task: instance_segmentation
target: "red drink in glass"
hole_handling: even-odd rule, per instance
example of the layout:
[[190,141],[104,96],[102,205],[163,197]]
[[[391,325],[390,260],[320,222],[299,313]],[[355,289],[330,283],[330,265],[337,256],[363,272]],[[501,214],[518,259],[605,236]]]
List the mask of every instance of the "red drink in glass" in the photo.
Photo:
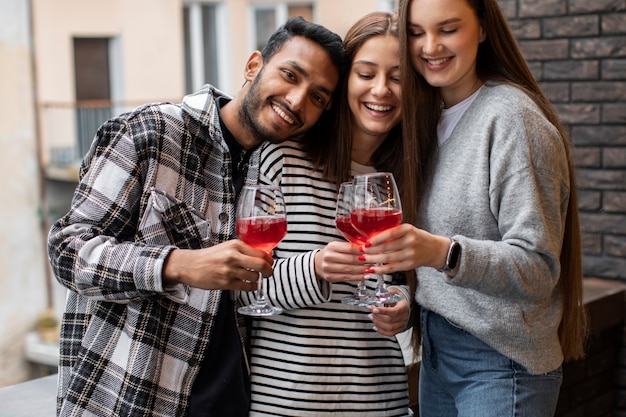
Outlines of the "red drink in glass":
[[359,231],[355,229],[351,222],[350,216],[344,216],[336,219],[336,227],[343,237],[349,241],[356,244],[361,245],[365,243],[366,239]]
[[369,237],[395,226],[401,224],[402,218],[402,212],[398,209],[392,208],[374,207],[376,208],[356,209],[351,212],[351,221],[361,233]]
[[265,217],[257,217],[253,218],[245,218],[237,220],[236,227],[236,232],[242,240],[251,246],[269,253],[281,240],[285,235],[287,231],[287,222],[285,218]]

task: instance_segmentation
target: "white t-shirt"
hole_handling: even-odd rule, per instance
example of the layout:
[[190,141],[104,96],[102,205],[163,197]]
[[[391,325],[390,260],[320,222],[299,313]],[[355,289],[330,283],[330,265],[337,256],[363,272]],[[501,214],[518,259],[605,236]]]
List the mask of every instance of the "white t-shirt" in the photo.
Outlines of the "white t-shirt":
[[437,130],[438,142],[440,146],[449,137],[464,113],[474,100],[482,88],[482,85],[477,91],[459,103],[447,109],[443,109],[438,123]]

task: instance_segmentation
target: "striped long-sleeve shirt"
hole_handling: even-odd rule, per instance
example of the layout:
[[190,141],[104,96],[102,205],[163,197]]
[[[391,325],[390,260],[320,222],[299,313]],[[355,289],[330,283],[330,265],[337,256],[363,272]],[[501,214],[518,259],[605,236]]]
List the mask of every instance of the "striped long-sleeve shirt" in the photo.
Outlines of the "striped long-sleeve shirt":
[[[383,336],[374,331],[368,308],[343,305],[340,299],[355,291],[356,283],[330,283],[315,278],[313,261],[315,253],[329,242],[342,239],[335,227],[334,218],[337,194],[335,185],[322,179],[321,173],[313,169],[312,165],[295,143],[287,142],[279,145],[269,145],[261,149],[259,182],[280,184],[286,200],[288,216],[288,233],[275,250],[274,276],[268,279],[268,297],[271,303],[283,307],[284,314],[254,319],[251,330],[252,403],[250,416],[376,416],[406,416],[408,412],[407,378],[402,352],[396,338]],[[369,288],[374,289],[374,280],[367,282]],[[241,294],[242,299],[250,298],[252,294]]]

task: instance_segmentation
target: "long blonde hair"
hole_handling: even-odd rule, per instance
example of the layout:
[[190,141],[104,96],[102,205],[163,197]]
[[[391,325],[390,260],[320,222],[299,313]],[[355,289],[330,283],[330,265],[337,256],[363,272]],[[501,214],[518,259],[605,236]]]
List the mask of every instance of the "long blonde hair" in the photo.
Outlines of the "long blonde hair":
[[[569,169],[570,194],[560,259],[561,269],[559,282],[563,305],[563,310],[559,330],[559,337],[565,361],[584,357],[584,345],[587,333],[587,319],[582,299],[583,283],[581,241],[572,150],[568,134],[559,119],[555,110],[540,89],[520,51],[496,0],[466,0],[474,10],[486,34],[486,40],[479,45],[476,63],[477,76],[483,81],[495,81],[514,85],[526,92],[538,106],[546,117],[559,131],[566,150]],[[436,127],[441,114],[440,106],[441,98],[439,89],[429,85],[413,66],[408,41],[409,6],[412,0],[399,0],[401,74],[404,148],[406,153],[404,161],[405,177],[410,195],[402,198],[404,211],[417,209],[423,184],[425,166],[436,145]]]

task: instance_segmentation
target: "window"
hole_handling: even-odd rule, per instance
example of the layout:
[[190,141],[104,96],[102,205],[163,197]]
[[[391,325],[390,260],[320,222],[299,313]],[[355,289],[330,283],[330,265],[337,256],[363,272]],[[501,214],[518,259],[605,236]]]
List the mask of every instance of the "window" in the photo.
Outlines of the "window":
[[[86,38],[74,37],[73,42],[75,81],[75,93],[76,103],[75,110],[76,142],[67,157],[60,159],[72,162],[77,157],[81,158],[87,152],[94,134],[102,123],[112,116],[112,94],[115,89],[115,78],[112,73],[115,69],[111,64],[115,59],[115,43],[112,38]],[[51,151],[53,162],[59,162],[57,153]]]
[[253,38],[251,42],[253,49],[262,50],[270,36],[274,31],[290,17],[296,16],[300,16],[309,21],[314,21],[314,12],[312,3],[295,4],[279,3],[267,4],[252,5],[252,20],[254,29],[252,33]]
[[185,87],[187,92],[191,93],[207,83],[217,86],[221,85],[220,73],[219,69],[220,61],[218,46],[219,21],[218,17],[220,5],[213,3],[191,2],[184,5],[183,13],[185,67]]

